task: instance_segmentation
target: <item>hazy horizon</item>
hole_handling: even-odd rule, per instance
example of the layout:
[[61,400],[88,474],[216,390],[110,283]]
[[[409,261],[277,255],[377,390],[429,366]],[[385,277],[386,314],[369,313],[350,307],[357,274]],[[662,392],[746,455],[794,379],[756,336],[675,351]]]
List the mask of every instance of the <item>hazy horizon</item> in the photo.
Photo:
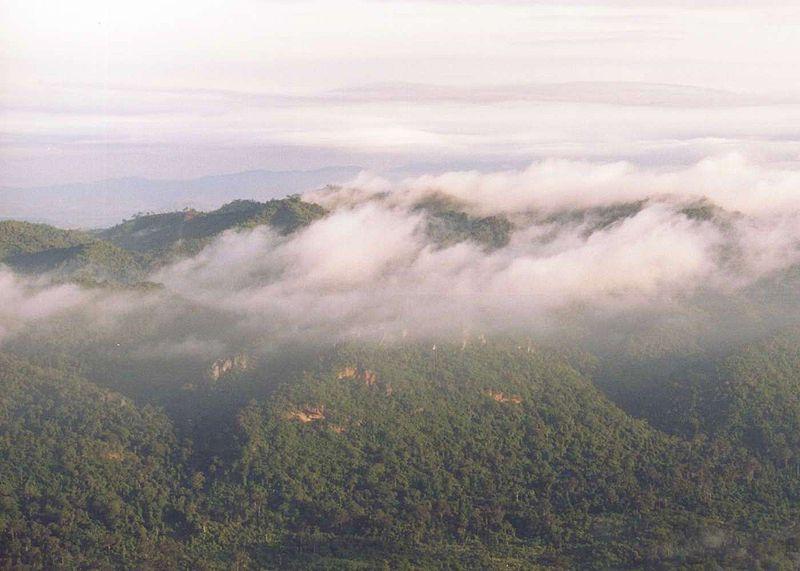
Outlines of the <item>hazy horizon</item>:
[[675,166],[737,151],[762,164],[797,164],[800,147],[800,76],[794,72],[800,47],[800,10],[795,2],[746,3],[655,1],[641,3],[607,0],[598,3],[399,1],[296,2],[239,0],[232,2],[142,2],[124,7],[91,0],[56,5],[42,0],[5,0],[0,6],[4,27],[0,65],[0,187],[34,187],[121,178],[182,179],[259,169],[290,171],[352,164],[382,174],[392,171],[505,170],[548,159],[628,161],[644,166]]

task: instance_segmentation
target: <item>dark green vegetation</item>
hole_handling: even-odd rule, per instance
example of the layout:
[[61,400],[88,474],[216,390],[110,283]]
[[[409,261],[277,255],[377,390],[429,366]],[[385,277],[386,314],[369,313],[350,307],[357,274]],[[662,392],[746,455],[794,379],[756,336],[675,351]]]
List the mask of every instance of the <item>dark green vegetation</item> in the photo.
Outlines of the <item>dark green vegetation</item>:
[[161,553],[169,553],[172,504],[180,499],[180,450],[168,417],[152,408],[139,408],[119,394],[110,392],[71,374],[31,365],[21,360],[0,355],[0,383],[2,394],[0,402],[0,526],[2,530],[1,560],[3,566],[27,565],[65,568],[92,563],[93,567],[130,565],[142,560],[157,564]]
[[[325,209],[317,204],[304,202],[298,195],[263,203],[250,200],[236,200],[208,213],[189,209],[178,212],[141,214],[110,228],[92,232],[59,229],[48,225],[14,221],[0,221],[0,262],[23,274],[48,274],[60,280],[76,281],[85,284],[136,284],[142,282],[153,269],[183,256],[195,254],[226,230],[248,230],[265,224],[284,236],[296,231],[326,215]],[[503,216],[473,217],[458,209],[456,205],[433,200],[423,203],[418,208],[426,213],[426,230],[431,239],[442,246],[449,246],[459,242],[472,241],[490,250],[502,247],[508,243],[513,225]]]
[[[725,298],[730,314],[745,315],[753,327],[721,347],[696,341],[711,336],[690,316],[674,325],[589,333],[602,340],[590,347],[577,341],[546,345],[512,338],[476,339],[457,345],[440,340],[324,346],[286,344],[278,347],[262,340],[224,338],[236,351],[216,350],[202,332],[234,330],[228,316],[172,299],[156,308],[180,309],[180,324],[159,320],[143,295],[120,329],[105,329],[88,319],[57,319],[5,341],[0,356],[0,568],[243,569],[247,568],[714,569],[796,569],[800,560],[800,332],[775,320],[767,303],[756,313],[745,299]],[[21,272],[46,273],[95,287],[148,291],[160,287],[143,281],[152,269],[181,254],[195,252],[222,232],[268,224],[280,234],[292,233],[325,214],[321,207],[293,198],[265,203],[238,200],[215,211],[144,215],[103,232],[85,233],[23,223],[0,223],[2,259]],[[447,203],[422,204],[428,234],[441,245],[470,240],[491,251],[510,239],[511,223],[503,217],[476,218]],[[635,215],[641,203],[553,215],[592,232]],[[183,353],[158,350],[161,340],[184,339],[189,331],[198,348]],[[789,271],[760,291],[796,290],[796,272]],[[719,216],[714,208],[699,202],[683,214],[690,219]]]
[[149,271],[181,255],[196,253],[222,232],[232,229],[246,229],[266,224],[282,234],[288,234],[325,215],[324,209],[318,205],[304,202],[296,196],[264,203],[246,200],[237,200],[211,212],[186,211],[141,215],[111,228],[93,233],[74,230],[63,230],[46,225],[14,221],[0,221],[0,261],[22,274],[48,274],[62,280],[78,281],[82,283],[137,284],[145,279]]
[[79,245],[87,242],[91,239],[88,234],[80,231],[64,230],[47,225],[18,221],[0,221],[0,261],[5,262],[14,257],[37,253],[52,248],[60,249]]
[[51,248],[30,254],[11,257],[7,262],[17,271],[24,274],[32,274],[53,272],[57,275],[80,281],[135,283],[145,278],[147,271],[147,265],[142,257],[101,240],[91,240],[83,244],[64,248]]
[[137,252],[185,254],[197,252],[213,238],[226,230],[234,228],[242,229],[267,224],[285,235],[325,215],[325,210],[316,204],[303,202],[298,196],[285,199],[274,200],[264,203],[248,200],[237,200],[211,212],[199,212],[192,210],[159,214],[142,215],[99,233],[100,237],[125,249]]
[[[547,221],[557,225],[564,224],[583,225],[583,235],[587,236],[624,221],[637,215],[646,205],[645,199],[637,201],[590,208],[570,209],[553,214],[548,217]],[[694,214],[686,209],[680,213],[689,218]]]
[[493,216],[481,217],[471,216],[459,209],[458,205],[444,199],[426,199],[415,208],[427,214],[427,234],[436,243],[444,247],[466,241],[473,241],[488,250],[500,248],[508,244],[513,227],[509,220],[502,216]]
[[666,413],[645,421],[623,411],[557,351],[500,341],[462,346],[410,344],[388,348],[350,346],[229,359],[228,371],[220,360],[165,376],[161,393],[142,393],[136,386],[154,373],[153,363],[140,362],[138,368],[91,353],[9,354],[0,357],[0,446],[4,460],[0,472],[0,548],[3,566],[147,566],[159,568],[334,567],[603,568],[703,567],[792,569],[800,552],[800,530],[796,526],[800,496],[800,464],[797,336],[786,334],[684,370],[652,395]]

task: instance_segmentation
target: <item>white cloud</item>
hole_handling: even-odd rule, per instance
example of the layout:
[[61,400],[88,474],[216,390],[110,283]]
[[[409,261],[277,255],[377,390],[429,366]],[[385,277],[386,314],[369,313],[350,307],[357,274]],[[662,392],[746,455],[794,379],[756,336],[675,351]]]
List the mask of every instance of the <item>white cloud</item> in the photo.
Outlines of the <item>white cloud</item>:
[[[58,4],[41,0],[9,0],[2,4],[2,140],[0,185],[34,185],[117,176],[140,175],[170,178],[257,167],[282,168],[274,161],[304,161],[313,150],[335,151],[344,163],[394,167],[409,163],[494,162],[546,156],[663,158],[678,146],[696,148],[704,141],[725,140],[736,146],[774,146],[774,141],[797,141],[798,107],[779,104],[796,100],[800,87],[796,74],[800,15],[792,3],[770,3],[770,8],[715,2],[590,3],[516,2],[338,2],[176,1],[127,4],[83,0]],[[231,151],[222,161],[220,148]]]
[[[707,295],[728,296],[745,292],[759,280],[800,262],[800,181],[797,170],[760,165],[737,155],[712,158],[678,169],[645,169],[623,162],[603,164],[544,161],[522,170],[491,173],[456,172],[393,183],[363,174],[349,186],[308,195],[334,210],[327,216],[290,236],[280,236],[263,226],[247,232],[227,232],[195,256],[163,268],[151,278],[164,284],[165,290],[144,294],[87,290],[0,274],[0,293],[11,302],[0,311],[0,327],[7,338],[21,332],[40,330],[57,321],[76,322],[69,331],[102,332],[104,340],[134,333],[144,336],[135,356],[197,356],[243,346],[265,347],[290,340],[380,339],[402,334],[460,336],[464,331],[537,333],[590,320],[612,322],[619,316],[674,311]],[[443,247],[432,241],[426,231],[426,217],[414,204],[433,194],[453,198],[475,214],[508,214],[515,226],[507,245],[491,251],[471,241]],[[703,197],[713,200],[712,217],[691,217],[683,210]],[[592,210],[641,200],[645,202],[614,220],[608,211]],[[796,310],[785,300],[780,300],[787,316]]]
[[[476,171],[451,172],[406,179],[395,200],[413,201],[424,195],[438,192],[455,198],[483,214],[523,212],[529,210],[553,211],[566,208],[599,206],[610,203],[639,200],[662,195],[693,198],[708,198],[726,209],[753,213],[775,213],[800,210],[800,169],[758,164],[737,153],[707,158],[693,165],[665,170],[643,168],[627,162],[601,163],[564,160],[546,160],[534,163],[525,170],[483,173]],[[345,193],[352,193],[365,179],[370,187],[379,189],[383,187],[365,174],[345,188]],[[330,198],[322,191],[308,195],[325,203]]]

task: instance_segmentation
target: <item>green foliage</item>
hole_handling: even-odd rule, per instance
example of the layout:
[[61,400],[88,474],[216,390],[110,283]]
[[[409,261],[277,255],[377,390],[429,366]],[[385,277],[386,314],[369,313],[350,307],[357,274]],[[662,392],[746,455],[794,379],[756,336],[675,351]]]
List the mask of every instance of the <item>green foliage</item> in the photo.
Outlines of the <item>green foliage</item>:
[[307,225],[325,214],[325,210],[318,205],[304,202],[297,196],[262,203],[250,200],[236,200],[212,212],[200,212],[193,210],[139,216],[101,232],[100,236],[122,248],[135,252],[147,252],[152,255],[185,254],[196,253],[214,237],[226,230],[234,228],[250,228],[265,224],[272,226],[280,233],[287,234]]
[[11,267],[21,273],[51,273],[58,277],[83,282],[135,283],[145,278],[147,273],[147,265],[141,256],[129,252],[102,240],[93,239],[83,244],[62,248],[51,248],[33,253],[11,256],[8,262]]
[[474,241],[489,250],[501,248],[508,244],[513,228],[511,222],[503,216],[473,217],[459,209],[458,205],[446,200],[433,198],[420,203],[416,209],[427,213],[427,233],[432,240],[442,246],[448,246],[465,241]]
[[586,226],[584,233],[587,236],[621,222],[638,214],[647,205],[645,200],[581,209],[571,209],[548,216],[547,221],[558,224],[582,224]]
[[691,437],[700,434],[707,434],[746,448],[761,462],[768,462],[796,476],[800,476],[800,364],[800,336],[796,330],[790,330],[761,341],[747,344],[729,354],[710,360],[693,360],[668,375],[652,388],[648,398],[659,405],[650,407],[639,405],[640,411],[646,413],[651,422],[666,431]]
[[103,390],[82,379],[51,369],[40,368],[8,355],[0,355],[0,492],[0,566],[31,566],[43,568],[130,566],[160,553],[171,540],[163,535],[176,528],[169,520],[180,497],[180,479],[175,454],[182,454],[168,419],[156,410],[149,408],[140,409],[122,395]]
[[189,209],[179,212],[139,215],[117,226],[92,234],[84,232],[58,229],[47,225],[13,221],[0,221],[0,262],[4,262],[20,273],[47,274],[59,280],[66,280],[89,285],[135,285],[143,282],[154,268],[179,256],[195,254],[225,230],[252,228],[261,225],[269,225],[281,234],[289,234],[325,215],[325,210],[318,205],[304,202],[297,195],[264,203],[247,200],[237,200],[211,212],[200,212]]
[[[47,345],[50,369],[7,355],[0,358],[0,451],[9,461],[0,466],[0,548],[6,565],[228,568],[235,567],[298,568],[672,568],[676,567],[791,568],[800,539],[796,524],[799,474],[790,469],[796,453],[797,344],[785,337],[725,358],[716,379],[740,379],[730,385],[707,378],[708,390],[691,393],[705,420],[691,434],[636,419],[619,408],[558,352],[502,340],[460,345],[416,343],[386,347],[351,345],[325,349],[282,348],[216,380],[204,372],[217,355],[208,355],[206,365],[138,359],[106,348],[93,352],[72,343],[69,354],[81,354],[80,362],[56,358],[57,345]],[[92,382],[76,376],[67,370],[82,370]],[[164,405],[166,413],[139,403]]]
[[708,221],[713,220],[716,216],[720,216],[724,214],[724,211],[720,208],[706,199],[702,199],[681,209],[680,213],[692,220],[703,221]]
[[[147,311],[126,314],[125,327],[111,331],[79,315],[57,318],[5,341],[0,371],[0,568],[519,568],[796,568],[800,559],[800,335],[793,329],[767,336],[797,284],[796,267],[757,287],[778,302],[754,304],[748,293],[723,299],[708,296],[668,320],[592,336],[593,348],[571,343],[549,350],[509,338],[467,343],[277,347],[236,337],[231,316],[169,297],[184,318],[179,323],[151,318]],[[294,197],[262,203],[240,199],[208,213],[193,211],[142,215],[95,235],[20,222],[0,222],[0,260],[21,272],[44,273],[88,287],[148,292],[161,286],[144,281],[150,270],[175,257],[197,252],[221,232],[267,225],[282,235],[294,232],[326,214],[323,208]],[[469,240],[489,250],[506,246],[514,227],[505,217],[472,217],[458,204],[437,199],[418,205],[430,236],[442,247]],[[644,202],[553,214],[547,221],[581,225],[587,235],[636,215]],[[750,322],[746,331],[726,333],[727,349],[710,350],[698,340],[712,338],[707,312],[719,316],[715,324]],[[715,206],[701,201],[680,211],[692,221],[725,224]],[[169,341],[189,339],[188,352],[170,351]],[[206,331],[232,333],[203,339]]]
[[71,230],[64,230],[43,224],[37,224],[20,221],[0,221],[0,262],[5,261],[11,257],[26,254],[32,254],[55,248],[68,248],[89,242],[91,238],[87,233]]

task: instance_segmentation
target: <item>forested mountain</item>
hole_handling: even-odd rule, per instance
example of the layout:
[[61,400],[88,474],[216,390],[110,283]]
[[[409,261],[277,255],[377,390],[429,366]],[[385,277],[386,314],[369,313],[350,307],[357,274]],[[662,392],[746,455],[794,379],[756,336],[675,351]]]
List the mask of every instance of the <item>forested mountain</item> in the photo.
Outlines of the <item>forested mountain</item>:
[[[424,272],[439,264],[458,268],[452,280],[475,269],[462,261],[472,255],[495,272],[511,249],[546,253],[548,264],[564,255],[554,243],[596,243],[628,225],[648,209],[646,201],[515,216],[477,212],[454,200],[421,200],[382,211],[346,206],[345,213],[294,197],[267,202],[235,201],[215,211],[145,214],[103,231],[83,232],[15,222],[0,223],[0,250],[5,265],[0,282],[10,302],[0,312],[0,566],[8,568],[297,568],[793,569],[800,565],[800,337],[787,301],[796,287],[796,265],[783,268],[730,293],[711,292],[609,318],[575,304],[559,308],[557,325],[546,329],[413,329],[396,324],[394,312],[419,304],[431,312],[430,321],[455,319],[419,291],[399,305],[381,290],[415,285],[390,272],[387,263],[370,265],[370,257],[398,247],[405,261],[415,246]],[[657,205],[656,216],[668,217],[667,232],[681,226],[729,234],[737,214],[697,201]],[[741,262],[734,245],[713,249],[728,269]],[[522,291],[502,315],[510,321],[531,302]],[[454,296],[478,297],[461,283],[435,283]],[[405,216],[399,238],[392,238],[393,216]],[[345,241],[366,226],[367,244]],[[365,288],[368,304],[358,304],[353,284]],[[427,315],[412,313],[423,328]]]
[[100,232],[100,237],[128,250],[139,252],[170,252],[189,253],[196,252],[212,238],[226,230],[234,228],[251,228],[265,223],[281,233],[288,233],[308,224],[324,215],[325,210],[316,204],[304,202],[297,197],[285,198],[262,203],[248,200],[236,200],[212,212],[199,212],[192,210],[159,214],[142,215],[121,224]]
[[145,279],[149,271],[177,256],[195,253],[224,231],[232,229],[247,229],[266,224],[283,235],[292,232],[323,216],[326,212],[322,207],[293,197],[261,203],[247,200],[236,200],[212,212],[185,211],[142,215],[111,228],[97,232],[58,229],[49,225],[12,221],[0,221],[0,261],[19,272],[29,274],[49,274],[64,279],[84,282],[134,284]]
[[654,425],[668,432],[690,438],[703,434],[722,438],[749,450],[762,460],[766,460],[794,474],[800,474],[800,360],[800,338],[796,329],[791,329],[758,341],[744,344],[732,352],[716,357],[696,357],[647,385],[640,383],[635,394],[621,392],[617,395],[626,408],[645,417]]
[[83,566],[130,566],[142,561],[157,565],[161,554],[170,552],[171,519],[181,498],[180,450],[168,418],[153,408],[141,409],[124,396],[103,389],[83,379],[52,369],[37,367],[10,355],[0,355],[0,384],[3,393],[0,408],[0,506],[1,560],[3,567],[28,566],[55,568]]
[[21,255],[34,254],[51,249],[66,248],[90,242],[90,237],[87,233],[73,230],[64,230],[47,225],[18,221],[7,221],[0,221],[0,261],[6,262],[10,258]]
[[[412,344],[392,349],[352,346],[272,356],[257,364],[239,360],[220,376],[206,374],[163,401],[170,416],[105,388],[102,374],[89,381],[9,355],[2,356],[2,427],[4,452],[2,541],[5,564],[65,565],[110,564],[186,565],[190,567],[423,566],[603,568],[708,565],[744,568],[766,565],[791,568],[800,534],[794,526],[800,478],[789,468],[796,446],[784,412],[751,401],[759,429],[777,431],[767,449],[736,431],[747,419],[739,413],[726,429],[699,427],[692,437],[668,434],[621,411],[557,353],[508,342],[465,346]],[[699,404],[718,417],[729,409],[701,396]],[[742,367],[759,365],[745,354],[731,358]],[[130,395],[137,395],[133,376]]]
[[500,248],[508,244],[513,227],[510,221],[504,216],[478,216],[470,215],[458,207],[460,205],[438,198],[424,200],[414,208],[418,211],[423,212],[427,215],[426,230],[431,239],[441,246],[446,246],[467,240],[473,241],[490,250]]
[[6,262],[18,272],[29,274],[50,273],[80,281],[134,283],[145,278],[147,266],[146,260],[135,253],[131,253],[112,244],[101,240],[91,239],[85,243],[65,248],[52,248],[29,254],[12,256]]

